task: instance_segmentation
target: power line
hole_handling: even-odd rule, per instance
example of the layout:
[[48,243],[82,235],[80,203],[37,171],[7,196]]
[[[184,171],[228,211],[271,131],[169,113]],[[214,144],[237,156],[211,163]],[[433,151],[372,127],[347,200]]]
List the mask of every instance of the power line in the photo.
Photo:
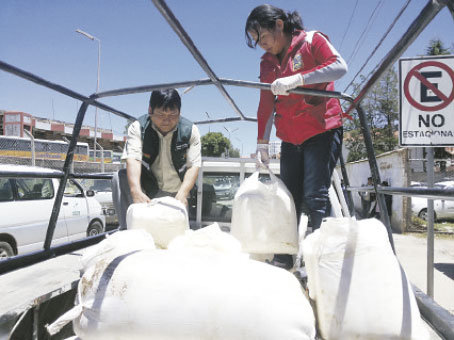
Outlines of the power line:
[[356,0],[356,2],[351,15],[346,29],[342,38],[341,43],[339,49],[339,50],[343,50],[342,49],[343,42],[349,29],[353,18],[357,7],[358,3],[359,0]]
[[347,61],[347,64],[349,64],[351,60],[355,57],[358,52],[360,47],[364,41],[364,40],[377,17],[378,15],[379,7],[380,9],[383,4],[383,0],[380,0],[369,18],[368,22],[366,26],[355,45],[354,50],[350,56]]
[[[407,1],[398,13],[394,20],[393,21],[389,26],[387,30],[380,40],[377,45],[372,52],[368,57],[365,62],[360,69],[356,74],[352,80],[347,86],[344,90],[344,93],[354,82],[354,81],[364,68],[381,45],[392,29],[412,0],[407,0]],[[370,75],[372,73],[376,70],[377,66],[376,66],[361,83],[359,86],[361,86]]]

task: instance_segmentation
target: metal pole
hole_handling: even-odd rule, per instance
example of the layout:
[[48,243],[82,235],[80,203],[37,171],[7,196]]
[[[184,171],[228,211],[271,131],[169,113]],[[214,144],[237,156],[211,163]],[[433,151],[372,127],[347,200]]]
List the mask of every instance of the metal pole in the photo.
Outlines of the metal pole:
[[179,37],[182,42],[188,49],[196,60],[218,89],[237,114],[243,119],[245,119],[244,115],[219,80],[219,79],[202,55],[195,45],[192,40],[173,13],[167,5],[164,0],[152,0],[155,6],[163,16],[175,32]]
[[35,156],[35,144],[33,135],[28,131],[29,130],[24,129],[24,133],[31,139],[31,154],[32,166],[34,166],[36,165]]
[[[70,169],[71,173],[74,173],[74,159],[71,163]],[[62,138],[69,146],[70,142],[67,138],[63,136]]]
[[[404,34],[398,41],[394,47],[390,50],[383,60],[375,73],[371,77],[355,99],[355,103],[359,103],[390,66],[394,64],[425,28],[439,12],[443,9],[446,4],[442,1],[436,0],[430,0],[423,9]],[[349,113],[354,108],[354,104],[352,104],[345,113]]]
[[[103,173],[105,169],[104,158],[104,149],[101,145],[97,143],[97,145],[101,151],[101,158],[100,156],[101,162],[101,172]],[[97,158],[96,154],[95,153],[95,162]]]
[[115,114],[126,119],[135,120],[136,118],[97,101],[93,99],[98,98],[92,96],[88,97],[84,96],[61,85],[56,84],[48,81],[40,77],[11,65],[4,62],[0,60],[0,70],[13,74],[21,78],[51,89],[75,99],[81,101],[90,101],[90,105],[98,107],[104,110]]
[[44,250],[49,250],[50,248],[54,232],[60,210],[65,188],[69,175],[69,168],[74,156],[74,151],[77,143],[77,139],[79,135],[83,120],[89,104],[88,102],[83,102],[78,113],[73,129],[73,132],[67,155],[63,167],[63,176],[60,181],[59,187],[58,187],[49,222],[46,234],[44,245]]
[[377,203],[378,203],[381,215],[381,219],[387,229],[389,241],[391,245],[393,251],[395,254],[395,249],[393,239],[390,221],[383,193],[378,193],[377,186],[381,183],[378,165],[375,157],[373,145],[368,122],[367,123],[367,118],[362,108],[358,102],[356,106],[361,125],[361,129],[363,136],[368,156],[368,159],[373,180],[373,184],[376,195]]
[[[100,66],[101,44],[101,40],[96,37],[86,32],[79,29],[77,29],[76,32],[81,34],[93,41],[97,40],[98,44],[98,52],[97,73],[97,81],[96,94],[100,93],[99,92],[100,74]],[[93,148],[95,157],[95,161],[96,163],[96,158],[97,136],[97,128],[98,112],[98,108],[96,105],[95,112],[95,120],[94,135],[94,139]]]
[[[97,84],[96,93],[100,92],[99,91],[100,77],[100,61],[101,47],[101,43],[99,39],[95,37],[94,38],[98,43],[98,57],[97,76]],[[97,134],[98,116],[98,107],[96,107],[95,110],[95,126],[94,145],[94,149],[96,155],[97,138]]]
[[[427,199],[428,207],[427,212],[428,216],[427,223],[427,295],[433,298],[434,296],[434,203],[433,199]],[[428,189],[433,188],[434,184],[434,151],[433,147],[427,147],[427,177]]]
[[[197,182],[197,192],[196,203],[197,201],[196,210],[196,227],[201,229],[202,225],[203,197],[203,166],[201,166],[198,173]],[[212,204],[211,200],[208,204]]]
[[[350,184],[348,176],[345,165],[345,163],[342,152],[341,151],[339,159],[341,167],[342,179],[343,179],[345,188],[351,187],[350,186]],[[350,215],[355,216],[356,216],[356,212],[354,206],[352,194],[350,190],[347,190],[347,204],[349,208],[350,214]]]
[[454,20],[454,0],[448,0],[447,3],[448,8]]

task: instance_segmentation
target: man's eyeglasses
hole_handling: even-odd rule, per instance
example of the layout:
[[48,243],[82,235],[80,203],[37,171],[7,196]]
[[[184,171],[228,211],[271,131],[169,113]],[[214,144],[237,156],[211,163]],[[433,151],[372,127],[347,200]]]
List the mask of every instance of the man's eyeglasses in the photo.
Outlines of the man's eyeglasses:
[[164,114],[160,113],[153,113],[153,115],[151,115],[160,119],[164,119],[168,118],[169,119],[174,119],[178,117],[179,117],[179,113]]

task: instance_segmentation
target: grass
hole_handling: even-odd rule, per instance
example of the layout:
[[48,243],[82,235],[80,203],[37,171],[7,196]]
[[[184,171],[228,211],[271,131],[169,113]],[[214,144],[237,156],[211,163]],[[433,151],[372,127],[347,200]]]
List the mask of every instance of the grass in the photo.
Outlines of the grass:
[[[450,239],[454,239],[454,221],[438,221],[434,223],[434,227],[435,237],[437,238]],[[411,224],[406,232],[416,234],[415,236],[426,237],[427,235],[427,223],[426,221],[415,216],[412,216],[411,220]]]

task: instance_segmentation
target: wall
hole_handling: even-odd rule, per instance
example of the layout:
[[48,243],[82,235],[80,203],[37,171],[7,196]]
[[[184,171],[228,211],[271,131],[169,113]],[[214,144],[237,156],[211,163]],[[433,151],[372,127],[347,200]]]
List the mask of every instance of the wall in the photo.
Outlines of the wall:
[[[409,178],[408,153],[408,149],[399,149],[390,152],[384,153],[376,157],[379,169],[381,181],[387,180],[391,187],[405,187],[409,186]],[[409,214],[410,204],[410,199],[404,196],[397,195],[393,195],[391,223],[393,231],[400,233],[406,231],[410,221],[409,219],[411,215]],[[367,183],[367,178],[371,176],[370,168],[368,160],[346,163],[346,170],[351,187],[360,187]],[[360,197],[357,191],[352,191],[352,195],[356,212],[361,210],[361,202]],[[338,169],[340,175],[340,169]]]

